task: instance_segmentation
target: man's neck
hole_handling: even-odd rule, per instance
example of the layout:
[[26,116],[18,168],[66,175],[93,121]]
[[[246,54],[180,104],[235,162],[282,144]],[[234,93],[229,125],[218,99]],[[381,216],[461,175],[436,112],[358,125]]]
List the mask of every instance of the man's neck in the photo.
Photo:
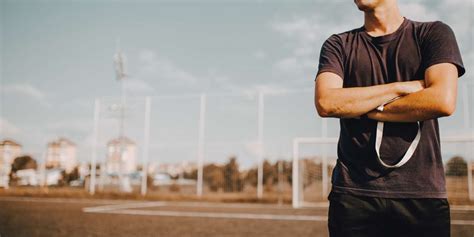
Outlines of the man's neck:
[[364,11],[364,26],[366,30],[369,35],[374,36],[379,36],[388,34],[392,33],[398,29],[403,22],[403,17],[400,13],[397,5],[391,6],[381,6],[377,8],[372,11]]

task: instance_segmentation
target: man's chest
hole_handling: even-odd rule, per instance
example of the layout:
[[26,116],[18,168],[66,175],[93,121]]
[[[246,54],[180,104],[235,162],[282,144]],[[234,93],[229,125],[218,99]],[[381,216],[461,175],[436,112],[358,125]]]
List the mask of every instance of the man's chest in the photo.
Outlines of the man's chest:
[[392,41],[381,44],[376,44],[362,39],[354,40],[346,50],[344,87],[350,87],[369,86],[394,82],[398,81],[423,80],[423,73],[421,69],[422,57],[420,49],[416,39],[411,37],[400,37]]

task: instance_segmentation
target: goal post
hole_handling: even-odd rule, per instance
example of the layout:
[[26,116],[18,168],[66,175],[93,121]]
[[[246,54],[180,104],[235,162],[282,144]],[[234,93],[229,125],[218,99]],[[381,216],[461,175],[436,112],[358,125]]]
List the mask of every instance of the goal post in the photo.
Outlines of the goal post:
[[[305,170],[304,163],[300,163],[300,145],[303,144],[337,144],[337,138],[333,137],[297,137],[293,139],[293,145],[292,178],[292,204],[294,208],[297,208],[307,206],[311,206],[311,202],[306,202],[304,198]],[[322,189],[321,192],[323,198],[328,192],[329,176],[327,172],[328,166],[328,152],[325,145],[322,152],[321,173],[321,180],[322,184],[321,187]]]
[[[295,137],[293,139],[292,182],[292,204],[294,208],[313,206],[315,202],[308,201],[305,197],[305,183],[308,178],[314,178],[312,174],[307,174],[309,169],[301,159],[302,158],[301,151],[301,145],[305,144],[308,145],[324,145],[321,151],[321,192],[323,199],[328,194],[330,181],[329,178],[330,176],[327,172],[329,163],[328,162],[328,150],[326,145],[333,144],[337,144],[338,138],[332,137]],[[457,183],[454,184],[447,183],[448,189],[452,190],[456,189],[465,190],[463,195],[467,196],[469,200],[474,200],[474,186],[472,178],[472,173],[474,170],[474,162],[469,157],[466,161],[467,171],[467,182],[453,181]],[[474,142],[474,135],[470,136],[441,136],[441,143],[448,145],[449,144],[465,144],[467,150],[473,150],[474,146],[470,145]],[[466,188],[464,182],[467,184],[467,190]],[[458,167],[458,169],[462,169],[462,167]],[[462,187],[456,187],[458,186],[464,186]],[[451,185],[454,187],[449,187]]]

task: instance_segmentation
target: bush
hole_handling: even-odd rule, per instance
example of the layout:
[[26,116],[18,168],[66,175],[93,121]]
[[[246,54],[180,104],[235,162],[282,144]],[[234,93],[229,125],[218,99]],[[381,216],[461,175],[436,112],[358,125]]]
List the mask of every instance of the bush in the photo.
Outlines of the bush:
[[446,164],[446,176],[466,176],[467,174],[467,163],[463,158],[459,156],[454,156],[456,157],[452,157]]

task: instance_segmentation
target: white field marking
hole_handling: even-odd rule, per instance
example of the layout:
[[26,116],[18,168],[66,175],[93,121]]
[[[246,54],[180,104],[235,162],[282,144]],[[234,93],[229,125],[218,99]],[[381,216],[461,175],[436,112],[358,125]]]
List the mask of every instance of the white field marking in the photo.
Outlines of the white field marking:
[[[93,207],[83,208],[89,212],[94,212],[94,210],[114,210],[134,208],[147,207],[157,207],[161,206],[172,207],[211,207],[216,208],[239,209],[263,209],[267,210],[271,209],[276,210],[298,210],[289,205],[284,206],[280,206],[273,204],[264,204],[242,203],[222,203],[200,202],[170,202],[166,201],[158,202],[152,202],[146,201],[144,202],[140,202],[128,203],[109,205],[97,207]],[[328,207],[324,204],[319,206],[320,207]],[[319,207],[315,206],[313,207]]]
[[[117,205],[133,203],[144,203],[143,201],[131,200],[122,200],[100,199],[89,199],[67,198],[56,198],[44,197],[40,198],[36,197],[18,197],[0,196],[0,201],[36,202],[47,203],[68,203],[91,204],[115,204]],[[201,202],[180,202],[178,201],[174,202],[165,201],[161,202],[166,206],[200,207],[209,207],[248,208],[261,208],[284,209],[295,209],[288,205],[284,206],[280,206],[273,204],[256,204],[234,203],[223,203]],[[474,205],[450,205],[450,210],[457,212],[465,212],[474,211]],[[327,208],[329,204],[328,202],[321,202],[317,203],[311,203],[305,206],[297,209],[305,209],[306,207],[313,208]]]
[[127,203],[108,205],[96,207],[89,207],[83,208],[83,212],[99,212],[115,210],[128,209],[135,208],[158,207],[166,206],[167,207],[194,207],[217,208],[240,209],[246,208],[259,209],[263,209],[294,210],[296,210],[290,206],[284,207],[268,204],[249,204],[227,203],[229,204],[221,203],[210,203],[188,202],[169,202],[161,201],[159,202],[141,202]]
[[90,207],[82,208],[83,212],[105,212],[117,210],[135,208],[141,208],[154,207],[165,206],[165,203],[161,202],[141,202],[137,203],[127,203],[123,204],[109,205],[94,207]]
[[88,199],[66,198],[46,198],[24,197],[0,197],[0,203],[1,201],[22,202],[30,202],[51,203],[70,203],[91,204],[119,204],[137,202],[139,201],[127,200],[118,200]]
[[[254,204],[228,204],[216,203],[182,202],[144,202],[138,203],[129,203],[110,205],[95,207],[83,208],[83,212],[92,213],[117,214],[136,215],[155,216],[178,217],[210,218],[246,219],[261,220],[276,220],[299,221],[327,221],[327,215],[289,215],[267,214],[239,213],[194,212],[182,211],[147,210],[142,210],[130,209],[133,208],[160,207],[164,206],[169,207],[177,206],[182,207],[229,207],[233,208],[246,207],[248,208],[253,206],[258,208],[262,208],[267,204],[262,205]],[[474,226],[474,220],[451,220],[451,225],[470,225]],[[453,210],[468,211],[472,208],[469,206],[454,206]],[[314,207],[325,207],[322,205],[317,205]],[[273,206],[269,205],[267,208]]]
[[308,207],[313,208],[318,208],[325,207],[325,208],[329,207],[329,201],[327,202],[313,202],[315,203],[311,202],[312,203],[308,202],[304,202],[302,203],[302,207],[300,208],[304,208]]
[[[0,196],[0,201],[36,202],[45,203],[73,203],[96,204],[116,204],[118,205],[132,203],[145,203],[150,201],[127,200],[97,199],[90,199],[68,198],[37,197],[16,197]],[[162,201],[165,205],[170,206],[197,207],[214,207],[237,208],[252,208],[256,209],[259,208],[266,209],[270,208],[275,209],[287,209],[291,210],[295,209],[291,205],[287,205],[279,206],[276,204],[269,204],[247,203],[224,203],[202,202],[163,201]],[[317,203],[310,207],[326,207],[329,205],[322,203]]]
[[203,212],[194,212],[172,211],[162,211],[140,210],[114,210],[102,212],[100,213],[118,214],[138,215],[155,216],[180,217],[209,218],[217,218],[240,219],[267,220],[275,220],[298,221],[327,221],[327,216],[321,216],[299,215],[285,215],[263,214],[239,213],[225,213]]
[[473,226],[474,224],[474,220],[451,220],[451,225],[469,225]]
[[[117,214],[150,216],[178,217],[205,218],[215,218],[238,219],[267,220],[274,220],[297,221],[315,221],[326,222],[329,218],[325,215],[288,215],[266,214],[238,213],[225,213],[203,212],[168,211],[139,210],[130,210],[124,209],[120,210],[114,209],[116,210],[100,211],[95,211],[91,213]],[[474,226],[474,220],[451,220],[451,225]]]
[[[268,204],[240,203],[223,203],[201,202],[182,202],[176,201],[178,202],[163,202],[167,205],[165,206],[174,207],[211,207],[232,208],[239,209],[243,208],[262,209],[276,209],[283,210],[281,209],[295,210],[297,210],[290,205],[286,205],[280,206],[276,204]],[[316,207],[326,207],[329,205],[325,205],[323,204],[319,206],[313,206]]]
[[474,206],[468,205],[452,205],[451,207],[450,205],[450,210],[459,211],[474,211]]

